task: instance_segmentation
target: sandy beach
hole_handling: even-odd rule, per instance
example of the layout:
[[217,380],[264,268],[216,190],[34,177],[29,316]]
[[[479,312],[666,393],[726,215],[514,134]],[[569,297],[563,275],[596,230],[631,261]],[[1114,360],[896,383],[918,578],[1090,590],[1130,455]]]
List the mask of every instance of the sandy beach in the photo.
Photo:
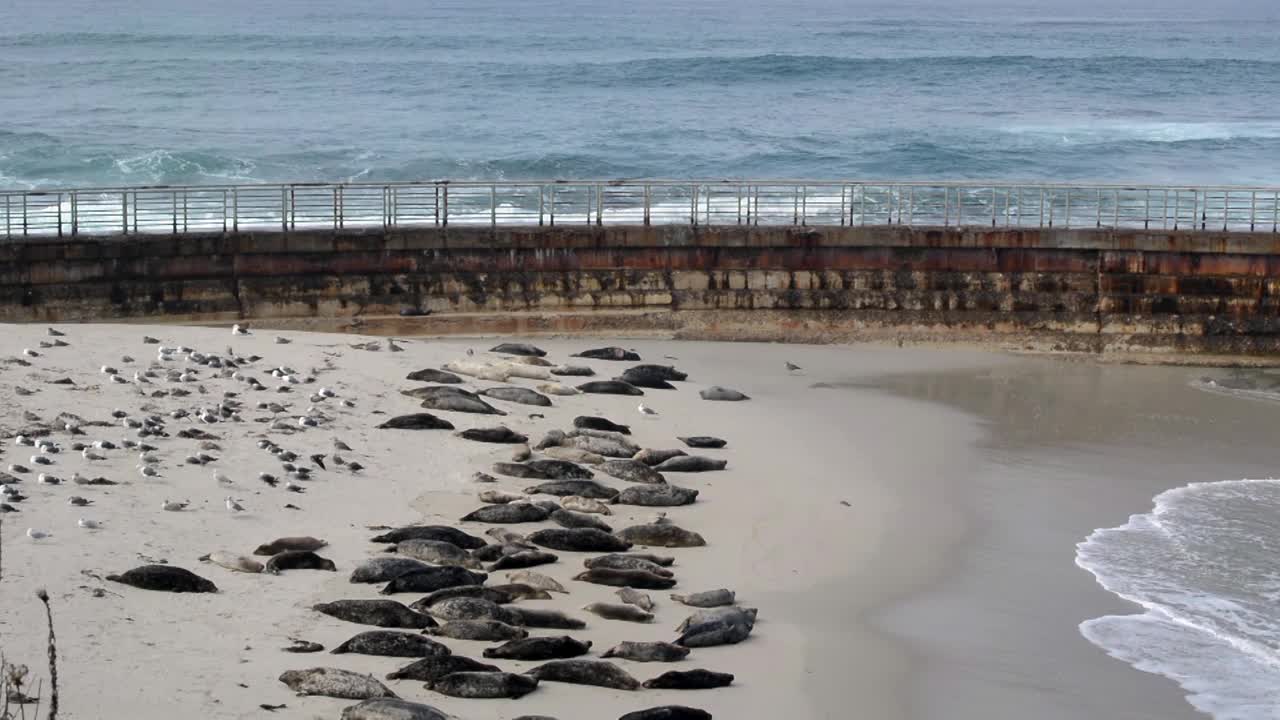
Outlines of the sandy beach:
[[[696,451],[729,460],[724,472],[668,474],[668,482],[700,490],[698,503],[667,509],[670,520],[707,538],[707,547],[673,549],[678,593],[730,587],[742,606],[760,608],[755,632],[741,644],[698,649],[678,664],[617,662],[641,682],[671,669],[703,668],[735,674],[731,687],[700,691],[617,690],[549,682],[519,700],[467,700],[439,695],[415,681],[384,681],[396,694],[464,718],[513,718],[526,714],[588,720],[670,703],[699,707],[718,717],[875,718],[1197,718],[1175,684],[1111,659],[1079,635],[1078,624],[1098,615],[1133,611],[1073,564],[1074,545],[1093,531],[1149,509],[1153,495],[1186,482],[1268,474],[1266,419],[1273,407],[1193,390],[1194,371],[1001,356],[965,351],[583,339],[531,339],[559,364],[581,349],[617,344],[690,374],[676,391],[648,390],[642,400],[659,414],[641,417],[633,397],[592,394],[553,398],[554,407],[536,408],[494,400],[506,417],[437,412],[461,429],[504,424],[535,439],[586,414],[630,424],[635,443],[648,448],[679,448],[678,435],[713,435],[729,440],[724,450]],[[18,485],[28,498],[3,518],[3,578],[0,582],[0,647],[9,661],[30,664],[33,677],[45,677],[43,611],[33,592],[48,588],[57,627],[64,717],[167,717],[178,711],[205,717],[337,718],[351,700],[296,696],[276,678],[286,670],[328,666],[383,676],[410,661],[400,658],[282,652],[295,637],[333,647],[366,628],[311,611],[319,601],[378,597],[377,586],[348,583],[351,569],[382,551],[369,527],[447,523],[481,536],[487,526],[457,520],[482,505],[475,493],[492,486],[515,492],[534,483],[513,478],[478,486],[471,476],[511,457],[511,446],[466,441],[447,431],[375,430],[389,416],[419,411],[405,374],[485,352],[497,339],[405,339],[402,352],[388,352],[381,339],[261,330],[235,338],[227,328],[61,325],[67,344],[0,370],[4,464],[27,463],[32,448],[13,445],[26,410],[49,422],[62,412],[83,417],[84,441],[128,437],[111,410],[168,412],[212,404],[225,389],[242,393],[243,421],[199,426],[219,437],[218,461],[201,467],[182,463],[199,443],[175,435],[195,422],[168,419],[172,437],[158,440],[159,477],[139,476],[136,452],[117,450],[92,463],[66,448],[75,438],[60,430],[50,435],[65,447],[47,473],[107,477],[122,484],[106,487],[46,486],[27,474]],[[287,397],[298,413],[313,388],[327,386],[356,407],[327,410],[332,422],[287,435],[257,421],[256,402],[287,402],[203,371],[188,397],[141,398],[133,384],[107,382],[99,367],[111,364],[130,377],[156,356],[142,335],[211,352],[259,356],[253,374],[286,364],[317,380]],[[589,602],[617,602],[611,588],[572,581],[586,555],[564,551],[559,562],[535,568],[561,581],[571,593],[519,605],[560,609],[587,622],[587,629],[567,633],[593,642],[591,658],[622,640],[674,640],[676,625],[693,611],[653,590],[655,620],[647,625],[602,619],[580,609]],[[234,573],[196,559],[218,549],[247,555],[259,544],[294,534],[324,538],[338,572]],[[280,463],[255,445],[265,435],[305,458],[343,438],[364,471],[319,470],[300,495],[259,483],[258,472],[278,472]],[[158,560],[189,569],[218,584],[217,594],[150,593],[101,578]],[[47,339],[44,326],[8,326],[8,358]],[[607,520],[615,529],[646,521],[661,509],[616,505]],[[712,384],[735,388],[752,396],[745,402],[705,402],[697,393]],[[572,358],[607,378],[634,364]],[[456,653],[476,658],[491,643],[441,639]],[[160,510],[165,499],[191,501],[184,513]],[[538,663],[498,660],[502,668],[520,673]],[[227,494],[242,501],[242,514],[223,507]],[[97,531],[76,527],[80,516],[102,523]],[[90,507],[68,507],[71,494],[90,498]],[[28,527],[51,533],[41,541],[25,537]],[[367,340],[383,346],[376,352],[351,347]],[[512,526],[523,534],[553,523]],[[468,379],[473,390],[502,384]],[[160,379],[147,391],[176,387]]]

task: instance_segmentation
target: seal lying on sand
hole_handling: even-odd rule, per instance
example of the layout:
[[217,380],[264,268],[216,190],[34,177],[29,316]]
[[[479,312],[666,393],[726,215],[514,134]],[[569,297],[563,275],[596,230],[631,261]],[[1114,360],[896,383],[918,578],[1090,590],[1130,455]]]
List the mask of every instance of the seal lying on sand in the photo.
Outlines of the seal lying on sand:
[[607,658],[615,657],[640,662],[673,662],[681,660],[689,655],[691,649],[674,644],[662,642],[639,642],[625,641],[603,653],[600,657]]
[[510,601],[510,597],[489,587],[477,585],[461,585],[434,591],[416,601],[409,606],[415,612],[430,613],[433,606],[453,598],[479,598],[498,604],[502,604]]
[[422,401],[421,406],[426,409],[479,414],[506,415],[506,413],[488,404],[475,393],[459,388],[447,386],[424,386],[402,391],[402,394]]
[[432,430],[436,429],[451,430],[455,427],[449,422],[428,413],[416,413],[394,417],[377,426],[378,429]]
[[714,590],[688,594],[671,594],[671,599],[691,607],[710,608],[734,604],[736,595],[734,591],[722,588]]
[[557,555],[536,550],[524,550],[501,557],[490,566],[491,571],[520,569],[555,563],[558,559]]
[[624,489],[614,500],[617,504],[653,507],[671,507],[691,504],[696,501],[699,494],[699,490],[687,488],[666,484],[658,485],[633,485]]
[[522,356],[545,357],[547,353],[543,350],[533,345],[525,343],[502,343],[490,349],[490,352]]
[[623,690],[638,690],[641,684],[619,667],[607,661],[595,660],[572,659],[570,660],[554,660],[528,670],[525,674],[543,681],[548,681],[597,686]]
[[653,620],[653,614],[631,605],[612,603],[597,603],[586,604],[582,609],[605,619],[647,623]]
[[278,574],[284,570],[307,569],[313,570],[336,571],[336,566],[332,560],[322,557],[311,551],[285,551],[271,557],[265,564],[264,572],[271,574]]
[[373,698],[343,709],[341,720],[453,720],[451,716],[429,705],[411,702],[396,698]]
[[409,373],[405,379],[413,381],[431,382],[445,384],[460,384],[464,380],[458,375],[445,371],[433,369],[424,369]]
[[676,449],[649,449],[645,448],[635,454],[632,459],[652,467],[659,465],[670,458],[687,454],[684,450]]
[[546,520],[550,514],[545,508],[526,502],[514,502],[509,504],[486,505],[462,517],[461,521],[480,522],[504,524],[538,522]]
[[586,366],[560,365],[550,369],[550,374],[558,376],[572,376],[587,377],[594,376],[596,372],[591,368]]
[[624,380],[631,381],[625,376],[630,375],[634,377],[657,380],[682,382],[688,379],[688,374],[678,370],[672,366],[653,364],[641,364],[628,369],[623,374]]
[[751,634],[751,629],[745,625],[716,620],[690,625],[675,642],[686,647],[707,647],[738,643],[746,639]]
[[487,574],[474,572],[455,566],[447,566],[435,567],[429,566],[425,569],[406,573],[391,580],[380,592],[384,594],[392,594],[400,592],[413,592],[428,593],[437,590],[460,585],[480,585],[487,579]]
[[552,407],[552,402],[548,397],[528,388],[513,387],[500,387],[490,388],[480,391],[479,395],[490,397],[509,402],[542,407]]
[[556,580],[540,573],[529,571],[518,571],[505,574],[508,580],[552,592],[567,593],[567,590]]
[[123,584],[146,590],[180,593],[215,593],[219,591],[212,582],[182,568],[165,565],[144,565],[127,571],[121,574],[106,575],[106,580]]
[[200,558],[199,560],[212,563],[236,572],[257,573],[263,571],[263,564],[251,558],[224,551],[216,551]]
[[583,561],[584,567],[589,568],[636,570],[647,572],[663,577],[674,577],[674,573],[667,568],[671,563],[660,563],[655,560],[674,560],[670,558],[659,558],[652,556],[637,554],[619,554],[615,553],[587,559]]
[[483,502],[493,504],[506,504],[516,502],[524,501],[528,499],[526,495],[520,493],[516,493],[495,489],[488,489],[477,493],[477,497]]
[[401,668],[386,675],[387,680],[403,679],[429,682],[454,672],[475,671],[498,671],[498,667],[457,655],[424,658]]
[[615,593],[623,602],[638,607],[647,611],[652,611],[655,605],[649,595],[634,589],[625,587],[619,589]]
[[414,611],[399,602],[381,599],[348,599],[313,605],[313,610],[345,621],[387,628],[423,629],[437,626],[436,621],[429,616]]
[[522,617],[506,608],[483,598],[458,597],[447,599],[433,604],[429,609],[432,615],[442,620],[493,620],[513,626],[520,626],[524,624]]
[[599,465],[607,460],[604,456],[579,447],[551,446],[542,450],[543,454],[550,458],[582,464]]
[[454,639],[465,640],[486,641],[491,642],[525,638],[529,635],[527,630],[494,620],[451,620],[442,625],[429,631],[432,635]]
[[643,390],[629,383],[617,380],[601,380],[597,381],[591,381],[578,385],[577,389],[583,393],[596,394],[606,394],[640,396],[644,394]]
[[712,715],[708,712],[698,709],[684,706],[666,705],[628,713],[620,717],[619,720],[712,720]]
[[607,461],[600,466],[601,470],[611,476],[629,482],[647,484],[661,484],[667,481],[660,472],[641,462],[631,459],[616,459]]
[[509,610],[521,619],[524,626],[532,628],[557,629],[566,629],[573,630],[586,628],[586,624],[582,620],[568,616],[559,610],[524,608],[513,605]]
[[561,505],[564,509],[581,513],[592,513],[606,515],[612,515],[612,511],[607,504],[596,499],[570,495],[561,497]]
[[524,443],[528,440],[527,436],[513,431],[502,425],[494,427],[486,428],[473,428],[456,433],[461,438],[478,442],[512,444]]
[[538,678],[499,671],[497,672],[462,672],[450,674],[429,683],[430,689],[445,695],[462,698],[519,698],[535,690],[538,685]]
[[442,565],[455,565],[468,568],[479,569],[480,563],[472,557],[469,552],[451,543],[440,541],[420,539],[411,539],[396,544],[394,550],[398,555],[430,563]]
[[610,347],[591,349],[572,354],[571,357],[578,357],[594,359],[617,361],[633,361],[637,362],[641,360],[640,356],[637,353],[615,346]]
[[702,456],[694,456],[684,455],[670,458],[656,466],[656,470],[663,472],[700,472],[724,470],[727,465],[727,460],[710,458]]
[[716,672],[704,669],[695,669],[687,671],[668,671],[657,677],[643,683],[644,688],[655,689],[673,689],[678,690],[701,689],[710,689],[730,686],[734,679],[734,674]]
[[741,401],[751,399],[746,395],[736,390],[717,386],[713,386],[703,390],[699,393],[703,400],[720,401]]
[[637,545],[677,548],[706,546],[706,542],[700,534],[686,530],[668,522],[631,526],[615,532],[615,536]]
[[302,551],[316,551],[327,545],[327,541],[307,536],[278,538],[270,543],[261,545],[254,551],[253,555],[269,556],[289,550]]
[[334,668],[310,668],[312,669],[286,671],[279,676],[279,680],[300,696],[315,695],[354,700],[363,700],[371,698],[395,698],[396,695],[372,677]]
[[559,480],[525,488],[524,492],[531,494],[546,494],[558,496],[577,496],[595,499],[611,499],[619,494],[618,490],[590,480]]
[[613,528],[607,523],[596,515],[575,512],[561,508],[551,513],[549,519],[565,528],[593,528],[608,533],[613,532]]
[[372,538],[373,543],[398,543],[405,540],[421,538],[419,539],[437,540],[451,543],[464,549],[471,550],[483,547],[487,544],[485,540],[467,533],[456,528],[438,525],[404,526]]
[[483,651],[483,657],[491,659],[506,659],[532,661],[539,661],[555,659],[566,659],[580,656],[588,652],[593,644],[589,641],[580,641],[568,636],[550,637],[552,636],[513,640],[493,648],[488,648]]
[[723,622],[742,625],[749,628],[753,628],[758,614],[758,608],[746,608],[735,606],[728,606],[711,609],[702,610],[687,617],[677,628],[677,632],[683,632],[695,625],[710,622]]
[[579,416],[574,418],[573,423],[574,427],[607,431],[619,433],[625,435],[631,435],[630,426],[615,423],[603,417],[587,416]]
[[726,446],[727,441],[713,436],[686,436],[677,438],[690,447],[704,449],[718,449]]
[[355,569],[349,579],[350,583],[376,583],[389,581],[404,574],[427,569],[431,566],[416,559],[405,557],[378,557],[367,560]]
[[585,480],[595,477],[593,472],[574,463],[562,460],[550,459],[541,459],[527,462],[525,466],[532,469],[550,479],[567,480]]
[[574,576],[575,580],[616,587],[630,587],[644,589],[668,589],[676,584],[675,579],[639,570],[629,570],[606,568],[593,568]]
[[528,536],[529,542],[555,550],[582,552],[620,552],[631,548],[631,543],[621,539],[611,534],[595,528],[580,527],[578,528],[553,528],[536,531]]
[[377,656],[400,657],[437,657],[450,655],[451,651],[448,647],[420,634],[387,630],[378,630],[359,633],[332,650],[333,654],[351,653]]

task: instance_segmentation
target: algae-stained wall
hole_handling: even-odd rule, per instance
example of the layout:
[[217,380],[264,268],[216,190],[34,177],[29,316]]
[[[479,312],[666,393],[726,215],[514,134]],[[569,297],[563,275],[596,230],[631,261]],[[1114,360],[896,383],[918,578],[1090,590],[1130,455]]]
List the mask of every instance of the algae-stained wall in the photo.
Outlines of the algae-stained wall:
[[407,307],[431,312],[430,318],[392,323],[398,332],[474,332],[520,330],[652,330],[703,337],[820,341],[878,338],[993,340],[1006,344],[1073,350],[1133,349],[1268,354],[1280,351],[1280,234],[1183,231],[875,227],[557,227],[468,228],[85,238],[34,241],[0,246],[0,319],[7,321],[68,321],[114,319],[209,320],[245,318],[277,322],[292,318],[397,317]]

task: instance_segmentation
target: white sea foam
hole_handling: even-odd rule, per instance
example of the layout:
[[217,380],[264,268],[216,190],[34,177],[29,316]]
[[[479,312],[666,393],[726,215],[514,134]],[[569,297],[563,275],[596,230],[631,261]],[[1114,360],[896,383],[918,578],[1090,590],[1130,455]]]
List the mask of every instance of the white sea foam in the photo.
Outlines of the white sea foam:
[[1104,588],[1145,608],[1143,613],[1093,619],[1080,624],[1081,633],[1108,653],[1143,670],[1172,678],[1187,691],[1192,705],[1220,720],[1258,720],[1280,716],[1280,557],[1280,480],[1266,479],[1191,484],[1157,495],[1153,512],[1134,516],[1123,526],[1098,530],[1077,546],[1077,565],[1091,572]]
[[1173,143],[1206,140],[1230,140],[1240,138],[1258,138],[1269,139],[1280,138],[1280,123],[1261,122],[1117,122],[1098,121],[1056,125],[1022,125],[1005,128],[1008,133],[1059,138],[1066,144],[1090,144],[1132,141],[1159,143]]

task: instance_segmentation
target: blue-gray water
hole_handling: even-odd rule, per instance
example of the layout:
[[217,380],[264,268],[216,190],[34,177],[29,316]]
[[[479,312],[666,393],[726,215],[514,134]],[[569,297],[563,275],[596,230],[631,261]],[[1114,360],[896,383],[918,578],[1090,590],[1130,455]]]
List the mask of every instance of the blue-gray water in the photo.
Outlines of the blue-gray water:
[[1169,3],[1033,2],[1001,7],[961,0],[924,4],[794,1],[472,0],[444,3],[414,0],[250,2],[7,0],[0,7],[0,187],[289,180],[582,177],[816,177],[849,179],[974,178],[1280,184],[1280,9],[1272,2]]

